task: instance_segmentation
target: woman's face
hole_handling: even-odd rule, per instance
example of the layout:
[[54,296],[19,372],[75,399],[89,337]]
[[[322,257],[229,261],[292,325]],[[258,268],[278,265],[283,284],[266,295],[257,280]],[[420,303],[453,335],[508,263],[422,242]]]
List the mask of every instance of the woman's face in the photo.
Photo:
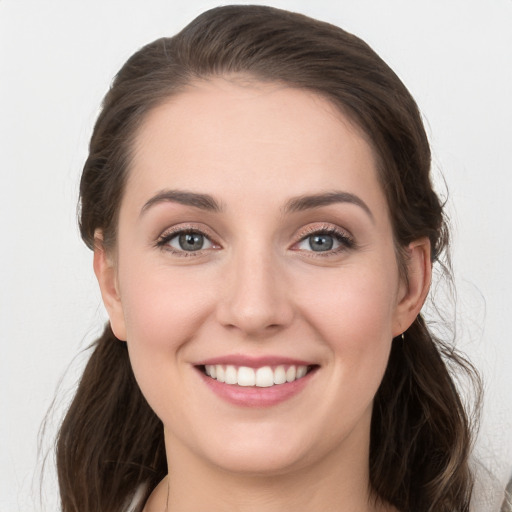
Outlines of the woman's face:
[[408,289],[399,276],[387,203],[378,181],[374,156],[368,143],[350,121],[322,97],[285,86],[219,79],[197,83],[149,113],[138,133],[129,177],[120,210],[116,254],[111,258],[97,250],[95,263],[115,334],[126,340],[135,376],[150,405],[164,423],[168,456],[182,457],[234,471],[274,473],[304,467],[322,460],[367,460],[372,401],[385,371],[392,339],[406,329],[414,317]]

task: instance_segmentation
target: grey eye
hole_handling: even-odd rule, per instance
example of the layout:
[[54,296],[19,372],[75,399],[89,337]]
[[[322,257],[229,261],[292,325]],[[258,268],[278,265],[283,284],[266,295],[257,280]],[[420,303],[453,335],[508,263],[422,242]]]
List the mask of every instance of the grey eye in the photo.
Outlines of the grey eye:
[[168,244],[175,249],[190,252],[197,251],[208,248],[212,247],[211,241],[202,234],[197,232],[189,232],[185,233],[182,233],[175,236],[170,240],[169,240]]
[[333,236],[328,234],[317,234],[309,236],[307,239],[310,249],[317,252],[328,251],[332,249],[334,245],[334,241],[335,241]]
[[178,239],[180,248],[187,251],[196,251],[202,249],[204,243],[204,239],[203,235],[196,233],[187,233],[179,235]]

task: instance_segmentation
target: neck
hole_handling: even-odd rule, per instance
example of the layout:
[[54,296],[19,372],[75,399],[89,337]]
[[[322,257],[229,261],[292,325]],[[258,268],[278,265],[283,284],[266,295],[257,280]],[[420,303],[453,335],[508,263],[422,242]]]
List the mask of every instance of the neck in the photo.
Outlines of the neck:
[[238,512],[292,512],[310,510],[345,512],[369,512],[374,510],[370,502],[367,487],[359,485],[357,489],[345,482],[341,486],[331,475],[321,478],[296,474],[269,477],[226,475],[222,478],[200,478],[201,486],[196,482],[188,480],[182,482],[179,477],[170,479],[170,496],[168,512],[194,512],[205,509],[206,503],[210,512],[223,512],[236,510]]

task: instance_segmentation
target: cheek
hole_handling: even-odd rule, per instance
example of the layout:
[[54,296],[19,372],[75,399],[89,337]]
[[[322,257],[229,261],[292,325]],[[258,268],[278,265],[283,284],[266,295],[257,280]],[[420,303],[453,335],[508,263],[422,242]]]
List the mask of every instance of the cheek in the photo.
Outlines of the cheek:
[[362,388],[374,393],[379,385],[387,365],[393,334],[393,322],[397,299],[396,294],[398,279],[398,272],[383,276],[379,266],[367,267],[360,273],[347,268],[323,282],[317,282],[314,291],[302,296],[302,314],[319,335],[320,340],[326,344],[337,364],[335,371],[339,372],[338,378],[350,385],[350,389]]
[[331,339],[339,336],[345,339],[352,339],[354,345],[370,343],[372,339],[391,339],[392,326],[397,300],[397,289],[398,275],[383,276],[382,272],[378,269],[366,268],[359,272],[352,272],[349,267],[339,272],[319,278],[314,283],[304,284],[302,288],[306,293],[300,293],[303,314],[320,329],[326,333],[325,337]]
[[180,279],[167,268],[124,275],[123,286],[121,293],[126,326],[128,351],[133,371],[139,387],[151,407],[160,418],[171,424],[180,423],[179,407],[168,408],[170,399],[175,403],[185,403],[189,400],[182,383],[186,381],[186,376],[183,372],[184,348],[193,339],[204,319],[208,307],[197,292],[196,283],[186,279]]
[[134,372],[142,387],[145,380],[160,380],[164,382],[168,377],[170,362],[177,362],[181,359],[183,346],[193,339],[209,310],[209,294],[203,278],[185,279],[179,272],[171,272],[168,267],[152,268],[151,272],[140,270],[145,267],[131,262],[129,268],[134,271],[120,275],[121,295],[127,335],[127,342]]
[[128,271],[124,272],[120,264],[121,299],[126,323],[128,339],[134,343],[145,343],[155,346],[162,344],[162,348],[172,346],[174,339],[186,339],[194,334],[194,326],[203,317],[208,295],[207,279],[203,276],[178,269],[170,269],[164,265],[152,265],[134,258],[126,267]]

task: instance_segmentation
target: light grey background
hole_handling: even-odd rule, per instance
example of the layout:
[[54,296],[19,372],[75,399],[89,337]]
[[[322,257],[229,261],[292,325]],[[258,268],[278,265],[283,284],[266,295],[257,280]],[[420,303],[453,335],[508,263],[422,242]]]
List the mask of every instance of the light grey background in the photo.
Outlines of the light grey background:
[[[79,376],[84,356],[74,357],[94,339],[105,317],[92,271],[91,255],[78,238],[75,211],[79,176],[92,126],[102,97],[116,71],[135,49],[157,37],[173,34],[200,12],[219,3],[215,0],[79,1],[0,0],[0,506],[0,512],[42,510],[38,493],[38,471],[55,433],[55,426]],[[512,184],[512,0],[433,0],[429,1],[393,0],[278,0],[259,2],[302,12],[337,24],[365,39],[395,70],[414,94],[424,115],[433,148],[435,176],[442,194],[445,190],[440,169],[450,190],[448,206],[453,226],[453,257],[458,293],[456,326],[459,343],[482,371],[486,385],[486,403],[479,445],[480,457],[501,482],[507,480],[512,467],[512,337],[509,326],[512,309],[512,225],[510,189]],[[46,511],[57,510],[57,497],[50,455],[43,495]],[[58,396],[41,449],[38,454],[37,432],[54,397]]]

